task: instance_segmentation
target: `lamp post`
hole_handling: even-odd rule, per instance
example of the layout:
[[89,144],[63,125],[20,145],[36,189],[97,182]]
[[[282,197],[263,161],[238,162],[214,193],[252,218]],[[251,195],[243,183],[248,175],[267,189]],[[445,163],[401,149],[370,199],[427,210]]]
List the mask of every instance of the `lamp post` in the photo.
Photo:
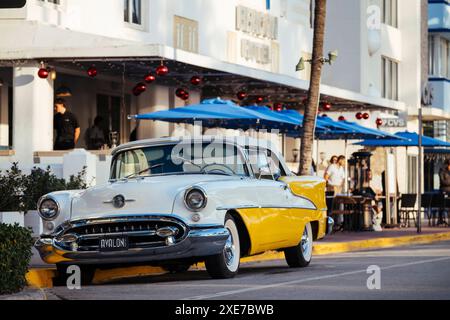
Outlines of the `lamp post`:
[[419,123],[419,136],[418,143],[419,151],[418,168],[419,172],[418,177],[418,207],[417,228],[417,233],[421,233],[422,231],[421,220],[421,204],[422,186],[422,182],[423,166],[422,162],[423,152],[422,145],[423,123],[423,118],[422,107],[420,104],[419,109],[418,119]]

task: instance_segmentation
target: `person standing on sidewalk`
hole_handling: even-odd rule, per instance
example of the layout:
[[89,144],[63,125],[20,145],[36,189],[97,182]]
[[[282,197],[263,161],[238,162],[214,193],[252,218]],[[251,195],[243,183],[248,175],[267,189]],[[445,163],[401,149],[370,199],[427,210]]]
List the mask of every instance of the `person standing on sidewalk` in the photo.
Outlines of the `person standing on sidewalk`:
[[327,190],[335,193],[335,195],[343,193],[342,191],[345,179],[345,160],[346,160],[344,156],[340,156],[335,164],[330,165],[325,173],[324,177],[327,182]]
[[67,150],[74,149],[77,142],[80,136],[80,127],[76,118],[72,113],[67,110],[66,104],[64,100],[58,98],[55,102],[54,128],[56,131],[56,138],[54,146],[54,150]]
[[[445,194],[450,195],[450,159],[447,159],[444,164],[444,167],[440,170],[439,174],[440,182],[440,189],[441,193]],[[444,220],[448,218],[448,208],[445,209],[447,210],[440,210],[439,215],[439,220],[438,224],[449,224]],[[448,198],[447,201],[449,201]]]

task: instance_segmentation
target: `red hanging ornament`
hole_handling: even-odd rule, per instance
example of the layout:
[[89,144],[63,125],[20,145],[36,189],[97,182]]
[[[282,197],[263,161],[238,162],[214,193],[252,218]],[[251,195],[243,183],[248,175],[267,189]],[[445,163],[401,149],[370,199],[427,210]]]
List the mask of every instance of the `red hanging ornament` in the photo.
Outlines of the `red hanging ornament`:
[[185,92],[184,93],[181,98],[182,100],[187,101],[188,100],[190,96],[188,92],[187,91]]
[[279,112],[281,112],[283,109],[283,104],[281,103],[275,103],[273,107],[274,111]]
[[381,118],[377,118],[376,120],[376,124],[378,128],[379,127],[383,125],[383,120]]
[[361,112],[357,112],[355,116],[357,120],[359,120],[363,119],[363,114]]
[[182,98],[185,94],[186,92],[187,91],[182,88],[177,88],[179,89],[176,89],[175,93],[177,97]]
[[340,121],[344,121],[347,119],[342,115],[340,116],[339,116],[338,120]]
[[169,72],[169,71],[168,67],[162,64],[156,68],[156,74],[159,76],[164,76],[168,74]]
[[264,101],[264,97],[260,96],[259,96],[257,97],[256,98],[256,103],[258,103],[258,104],[263,102]]
[[150,83],[149,84],[155,81],[156,79],[156,77],[152,74],[150,73],[146,75],[144,79],[146,83]]
[[326,114],[322,114],[321,118],[322,117],[326,117],[325,118],[329,116]]
[[136,86],[135,86],[132,91],[133,95],[135,96],[139,96],[142,92],[138,90]]
[[146,87],[145,83],[138,83],[133,89],[133,93],[135,96],[139,96],[141,94],[146,91]]
[[194,85],[199,85],[202,81],[202,79],[198,76],[193,76],[190,80],[191,84]]
[[324,103],[322,107],[324,111],[330,111],[332,107],[330,103]]
[[47,79],[49,75],[50,72],[49,71],[47,68],[42,67],[38,70],[38,74],[39,78],[43,79]]
[[245,99],[247,97],[247,93],[242,91],[241,91],[237,93],[237,96],[238,100],[242,100],[241,101]]
[[368,113],[364,113],[363,115],[363,119],[366,120],[367,120],[371,117],[370,116]]
[[97,68],[95,66],[91,66],[87,71],[88,76],[92,78],[96,77],[98,73]]

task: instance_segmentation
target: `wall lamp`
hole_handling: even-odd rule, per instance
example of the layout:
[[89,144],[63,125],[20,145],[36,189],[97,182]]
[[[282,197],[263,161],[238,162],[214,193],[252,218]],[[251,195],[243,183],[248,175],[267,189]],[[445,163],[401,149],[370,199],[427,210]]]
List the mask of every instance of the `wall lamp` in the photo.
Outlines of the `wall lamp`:
[[[338,52],[339,51],[335,50],[328,53],[328,58],[324,57],[321,58],[320,61],[323,64],[327,63],[330,65],[337,60],[338,56]],[[305,60],[302,56],[296,66],[296,71],[303,71],[305,68],[305,63],[312,63],[312,59]]]

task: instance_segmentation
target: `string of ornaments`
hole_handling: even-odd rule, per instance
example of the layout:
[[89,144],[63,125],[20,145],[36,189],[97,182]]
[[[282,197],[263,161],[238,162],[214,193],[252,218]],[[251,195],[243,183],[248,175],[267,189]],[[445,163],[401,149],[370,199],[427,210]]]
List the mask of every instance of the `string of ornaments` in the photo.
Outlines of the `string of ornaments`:
[[[136,97],[146,91],[148,85],[156,81],[156,76],[162,77],[163,77],[169,74],[169,69],[162,60],[161,63],[155,70],[156,75],[151,72],[147,73],[144,78],[143,81],[138,83],[133,87],[132,92]],[[55,70],[45,65],[45,63],[41,61],[37,76],[42,79],[47,79],[52,73],[56,74]],[[180,87],[175,90],[175,95],[179,98],[185,101],[189,100],[190,95],[188,89],[184,87]],[[203,79],[199,76],[194,74],[189,81],[191,85],[196,86],[202,85]],[[94,64],[87,69],[87,75],[91,78],[97,77],[98,71]],[[247,92],[241,90],[236,94],[236,98],[240,101],[246,100],[249,97]],[[355,117],[358,120],[366,120],[370,119],[369,113],[356,112]],[[332,105],[327,102],[321,104],[319,112],[321,111],[328,112],[332,110]],[[271,110],[279,112],[283,111],[284,107],[282,103],[277,102],[273,104]],[[262,96],[256,96],[254,100],[258,105],[266,101],[266,97]],[[381,118],[377,118],[375,122],[378,128],[383,125],[383,121]],[[338,121],[346,121],[345,117],[342,115],[338,117]],[[303,105],[307,105],[308,99],[306,96],[302,101]],[[321,117],[327,117],[327,114],[322,114]]]

